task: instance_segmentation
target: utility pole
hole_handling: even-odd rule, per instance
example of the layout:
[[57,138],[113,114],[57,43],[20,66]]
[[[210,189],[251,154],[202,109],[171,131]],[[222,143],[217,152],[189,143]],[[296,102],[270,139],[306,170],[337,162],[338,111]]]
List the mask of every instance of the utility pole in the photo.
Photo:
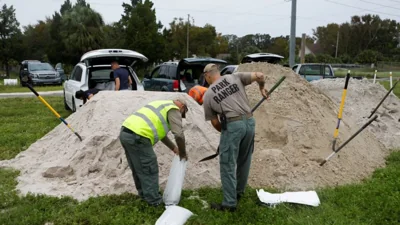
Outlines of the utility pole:
[[296,10],[297,0],[291,0],[292,2],[291,22],[290,43],[289,62],[290,67],[294,66],[295,62],[295,56],[296,38]]
[[189,30],[190,18],[190,14],[188,14],[187,29],[187,58],[189,58]]
[[305,52],[306,38],[306,34],[304,33],[302,34],[301,47],[301,55],[300,53],[301,59],[301,64],[305,63]]
[[239,49],[238,51],[239,42],[237,42],[236,47],[237,59],[237,63],[240,64]]
[[337,38],[336,49],[335,58],[337,58],[338,52],[339,38],[339,31],[340,33],[339,29],[337,33]]

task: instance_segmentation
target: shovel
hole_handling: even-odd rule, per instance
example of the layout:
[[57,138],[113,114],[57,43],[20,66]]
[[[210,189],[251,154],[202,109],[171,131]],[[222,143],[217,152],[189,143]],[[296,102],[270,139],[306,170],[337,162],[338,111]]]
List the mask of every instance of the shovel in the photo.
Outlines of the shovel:
[[[272,87],[268,93],[268,97],[283,81],[284,81],[286,77],[284,76],[282,77],[281,77],[279,81]],[[207,161],[212,159],[218,156],[219,154],[219,145],[216,153],[207,157],[206,157],[199,161],[200,162]],[[264,96],[256,105],[252,110],[251,112],[253,113],[266,99]]]
[[346,95],[347,93],[347,89],[350,77],[350,70],[349,70],[346,76],[345,81],[345,85],[343,90],[341,102],[338,115],[338,120],[336,128],[334,134],[334,136],[332,144],[332,150],[335,151],[335,147],[338,135],[339,135],[339,129],[340,123],[342,119],[342,115],[345,102]]
[[395,84],[392,87],[387,93],[384,97],[379,103],[376,107],[371,113],[368,118],[371,118],[372,116],[378,109],[385,100],[393,90],[396,86],[399,81],[398,79]]
[[344,147],[354,138],[360,133],[374,121],[376,120],[378,116],[376,115],[365,124],[354,134],[344,143],[339,147],[325,159],[320,163],[320,166],[322,166],[333,156],[337,153]]
[[51,111],[52,111],[55,116],[62,122],[78,137],[80,141],[82,141],[82,137],[76,132],[73,129],[65,119],[61,117],[61,115],[50,106],[47,102],[47,101],[42,98],[33,88],[28,82],[27,84],[27,77],[25,77],[24,76],[23,81],[26,82],[27,87],[31,90],[42,103]]

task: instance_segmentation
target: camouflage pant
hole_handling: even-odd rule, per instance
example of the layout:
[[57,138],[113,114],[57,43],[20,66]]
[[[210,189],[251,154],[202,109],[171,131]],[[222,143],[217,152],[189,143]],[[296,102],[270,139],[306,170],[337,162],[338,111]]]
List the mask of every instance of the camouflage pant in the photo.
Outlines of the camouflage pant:
[[244,193],[248,178],[251,162],[252,155],[254,148],[255,122],[255,118],[244,118],[240,120],[227,123],[227,129],[221,132],[220,149],[220,153],[219,157],[220,163],[220,170],[223,193],[223,200],[222,205],[227,206],[236,206],[237,202],[237,195],[240,195]]
[[136,188],[138,192],[139,196],[151,205],[157,205],[161,203],[162,199],[161,195],[159,191],[159,174],[157,158],[150,140],[134,133],[129,133],[121,130],[120,135],[120,140],[125,152],[129,166],[132,171],[132,173]]

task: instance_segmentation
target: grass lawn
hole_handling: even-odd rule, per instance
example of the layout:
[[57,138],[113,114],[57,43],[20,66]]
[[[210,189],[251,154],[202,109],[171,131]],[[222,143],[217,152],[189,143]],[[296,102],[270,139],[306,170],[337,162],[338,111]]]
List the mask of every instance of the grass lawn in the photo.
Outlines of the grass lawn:
[[[394,152],[388,157],[387,167],[377,170],[372,177],[357,185],[350,185],[316,190],[321,200],[321,205],[315,208],[301,205],[282,204],[274,208],[256,205],[257,197],[254,189],[247,189],[246,194],[238,206],[238,211],[234,213],[224,212],[218,212],[208,209],[202,209],[202,204],[199,200],[187,198],[193,195],[197,195],[202,199],[208,202],[219,202],[223,199],[220,189],[203,188],[196,191],[183,191],[180,205],[192,211],[195,215],[188,220],[187,224],[291,224],[295,225],[312,224],[386,224],[394,225],[400,223],[400,152]],[[23,224],[38,224],[42,225],[48,222],[59,224],[152,224],[163,214],[164,208],[150,208],[138,199],[135,195],[127,194],[93,198],[81,203],[67,197],[59,198],[44,196],[33,196],[19,197],[15,191],[16,181],[19,172],[6,169],[0,169],[0,224],[10,224],[14,225]],[[60,123],[48,109],[35,98],[17,99],[24,104],[19,103],[14,99],[0,99],[1,138],[0,143],[0,159],[6,159],[11,158],[28,147],[32,143]],[[68,114],[63,108],[62,97],[47,97],[46,100],[65,118]]]
[[[0,99],[0,148],[0,160],[13,158],[20,152],[26,150],[30,145],[50,131],[61,122],[55,116],[40,100],[35,97],[31,97],[29,98],[7,99]],[[64,118],[69,115],[69,111],[65,111],[62,97],[44,97],[45,100]]]
[[[400,99],[400,81],[393,90],[393,93],[399,97]],[[390,89],[390,81],[380,81],[378,82],[382,85],[388,90]],[[396,81],[393,80],[393,85]]]
[[[368,78],[373,78],[374,76],[374,70],[368,69],[360,69],[356,68],[358,69],[351,69],[351,75],[354,76],[364,76]],[[340,77],[345,77],[347,73],[348,70],[346,69],[339,69],[334,71],[335,76]],[[378,69],[377,76],[379,78],[385,78],[390,76],[389,72],[380,72]],[[392,71],[392,76],[395,77],[400,77],[400,71]]]

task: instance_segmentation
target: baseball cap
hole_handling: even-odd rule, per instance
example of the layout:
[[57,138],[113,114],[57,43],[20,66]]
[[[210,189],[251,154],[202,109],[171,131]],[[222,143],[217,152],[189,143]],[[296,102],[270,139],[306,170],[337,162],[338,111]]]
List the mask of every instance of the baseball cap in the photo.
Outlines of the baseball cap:
[[210,63],[211,64],[207,64],[204,69],[203,72],[206,73],[214,70],[218,70],[218,68],[216,64]]
[[184,112],[182,114],[182,118],[186,118],[186,113],[188,112],[188,108],[187,105],[186,100],[181,97],[179,98],[177,98],[176,101],[178,101],[182,103],[183,104]]

